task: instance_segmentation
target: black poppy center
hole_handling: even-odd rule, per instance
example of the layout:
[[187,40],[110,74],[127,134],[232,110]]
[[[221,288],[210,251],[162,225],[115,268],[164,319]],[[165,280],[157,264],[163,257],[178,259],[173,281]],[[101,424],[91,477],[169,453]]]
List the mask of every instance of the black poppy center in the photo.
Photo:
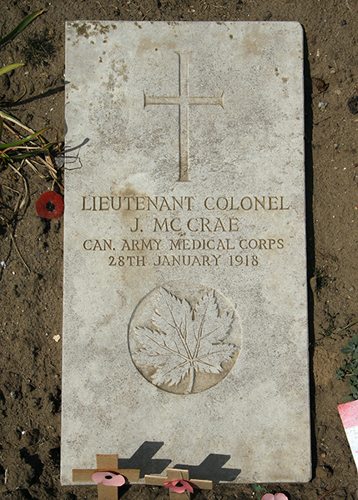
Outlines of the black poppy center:
[[55,210],[55,204],[51,201],[49,201],[46,205],[46,210],[51,213],[52,212]]

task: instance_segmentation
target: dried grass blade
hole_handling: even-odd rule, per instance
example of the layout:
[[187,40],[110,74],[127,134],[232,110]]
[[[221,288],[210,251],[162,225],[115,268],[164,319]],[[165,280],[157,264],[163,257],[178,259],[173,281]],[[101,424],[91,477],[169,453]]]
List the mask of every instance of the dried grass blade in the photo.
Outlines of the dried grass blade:
[[[14,135],[19,139],[23,138],[25,136],[23,136],[18,132],[11,126],[4,121],[3,120],[3,124],[4,128]],[[0,110],[0,115],[1,115],[1,111]],[[0,117],[1,119],[1,116]]]
[[19,171],[21,167],[21,164],[20,167],[18,169],[16,168],[12,165],[10,165],[11,169],[21,177],[22,177],[22,175]]
[[45,179],[46,179],[46,175],[45,177],[36,167],[33,162],[33,160],[31,161],[27,159],[25,159],[25,161],[33,170],[40,178]]
[[47,168],[55,174],[57,174],[57,169],[51,164],[46,160],[41,158],[39,158],[40,162]]
[[15,99],[2,101],[2,103],[7,104],[14,104],[18,102],[23,98],[27,91],[27,90],[24,84],[21,84],[24,89],[21,95],[16,98]]
[[[49,143],[44,147],[39,149],[35,148],[29,148],[27,149],[32,149],[32,152],[26,153],[22,153],[17,155],[13,155],[9,156],[9,157],[11,161],[18,160],[22,160],[29,157],[34,156],[36,156],[46,151],[55,144],[53,143]],[[4,150],[0,155],[0,157],[3,157],[7,150]],[[12,149],[14,148],[9,148]]]
[[23,197],[24,196],[20,193],[17,199],[17,201],[14,208],[14,213],[15,215],[18,211]]
[[24,184],[24,188],[25,194],[24,192],[23,198],[20,204],[19,208],[20,210],[27,206],[30,196],[29,197],[29,192],[28,183],[24,176],[22,177]]
[[19,250],[15,239],[12,231],[10,229],[10,235],[12,242],[14,245],[16,251],[21,261],[26,268],[29,273],[31,273],[31,271],[29,267],[26,263],[21,255],[21,254]]
[[31,134],[35,133],[35,131],[26,126],[20,122],[20,121],[8,114],[3,111],[0,110],[0,117],[1,117],[7,120],[20,126],[24,129],[31,133]]
[[0,186],[8,189],[18,194],[20,194],[20,192],[4,184],[0,183]]

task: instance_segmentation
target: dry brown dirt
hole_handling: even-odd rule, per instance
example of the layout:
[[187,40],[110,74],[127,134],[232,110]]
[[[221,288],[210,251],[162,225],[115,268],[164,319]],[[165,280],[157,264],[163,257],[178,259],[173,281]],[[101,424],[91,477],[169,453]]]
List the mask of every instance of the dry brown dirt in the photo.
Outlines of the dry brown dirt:
[[[24,84],[27,92],[20,102],[3,102],[1,108],[34,129],[52,126],[58,130],[61,141],[64,137],[64,21],[69,20],[155,20],[272,21],[295,20],[302,24],[305,34],[305,70],[307,233],[310,327],[312,436],[313,479],[307,484],[278,484],[264,485],[268,490],[285,492],[291,500],[358,499],[357,473],[337,411],[337,406],[350,391],[345,381],[336,381],[335,372],[344,357],[339,351],[358,328],[358,324],[341,330],[358,317],[357,301],[358,285],[357,261],[358,181],[358,155],[357,146],[358,110],[356,101],[348,102],[357,96],[358,74],[357,56],[358,0],[194,0],[177,2],[173,0],[92,0],[39,2],[31,0],[4,0],[1,9],[0,33],[3,37],[29,13],[41,8],[47,9],[23,33],[1,50],[1,65],[28,60],[25,66],[0,79],[0,101],[11,101],[21,94]],[[53,337],[61,334],[62,296],[62,219],[49,222],[37,217],[35,203],[41,193],[53,187],[50,177],[42,179],[28,165],[20,168],[29,183],[30,203],[13,216],[12,211],[18,195],[7,187],[23,192],[23,182],[13,169],[0,164],[0,259],[7,267],[0,266],[0,328],[1,350],[0,411],[0,497],[6,499],[96,499],[96,487],[61,487],[59,479],[61,388],[61,340],[57,343]],[[193,498],[211,500],[254,499],[252,485],[217,485],[211,492],[197,492]],[[168,498],[168,491],[158,487],[133,486],[120,491],[120,498],[151,500]],[[44,46],[35,48],[31,42],[35,38]],[[28,266],[27,270],[18,253]]]

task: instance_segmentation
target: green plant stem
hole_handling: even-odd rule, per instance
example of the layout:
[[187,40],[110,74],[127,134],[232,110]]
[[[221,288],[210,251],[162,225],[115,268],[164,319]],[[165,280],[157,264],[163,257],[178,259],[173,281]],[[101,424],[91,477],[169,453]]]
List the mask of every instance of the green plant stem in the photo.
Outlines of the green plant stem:
[[355,320],[344,327],[338,330],[338,332],[343,331],[347,329],[357,323],[358,323],[358,319]]

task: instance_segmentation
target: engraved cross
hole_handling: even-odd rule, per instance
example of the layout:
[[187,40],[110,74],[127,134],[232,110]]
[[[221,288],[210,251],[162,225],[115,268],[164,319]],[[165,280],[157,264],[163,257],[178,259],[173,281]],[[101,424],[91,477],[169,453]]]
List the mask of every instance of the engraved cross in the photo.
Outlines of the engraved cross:
[[178,56],[179,60],[179,91],[177,96],[148,96],[144,91],[144,107],[151,105],[177,105],[179,108],[179,177],[178,181],[190,181],[189,174],[189,114],[190,106],[195,105],[219,105],[224,109],[224,101],[223,103],[224,92],[219,97],[209,96],[191,96],[189,93],[189,53],[182,54],[175,52]]

